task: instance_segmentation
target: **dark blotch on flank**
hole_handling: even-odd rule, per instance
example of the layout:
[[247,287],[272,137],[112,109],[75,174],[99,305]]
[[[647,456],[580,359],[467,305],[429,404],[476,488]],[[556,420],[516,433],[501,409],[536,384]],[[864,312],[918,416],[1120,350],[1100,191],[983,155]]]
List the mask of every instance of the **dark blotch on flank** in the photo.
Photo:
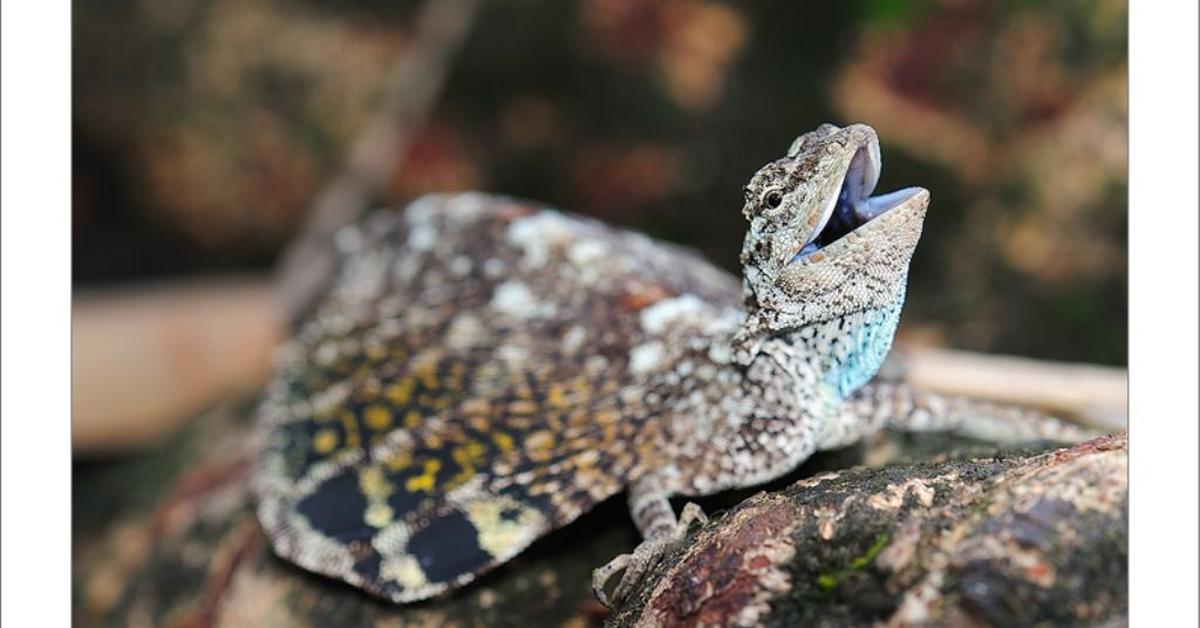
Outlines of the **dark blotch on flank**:
[[296,506],[297,512],[305,518],[313,528],[331,538],[344,542],[370,539],[373,529],[366,525],[362,518],[366,508],[367,502],[359,487],[356,475],[352,473],[343,473],[328,480],[322,484],[310,495],[301,500]]
[[431,582],[449,582],[463,574],[477,572],[495,559],[478,544],[478,531],[461,512],[451,511],[431,521],[430,525],[414,534],[408,541],[407,552],[416,558],[427,579]]

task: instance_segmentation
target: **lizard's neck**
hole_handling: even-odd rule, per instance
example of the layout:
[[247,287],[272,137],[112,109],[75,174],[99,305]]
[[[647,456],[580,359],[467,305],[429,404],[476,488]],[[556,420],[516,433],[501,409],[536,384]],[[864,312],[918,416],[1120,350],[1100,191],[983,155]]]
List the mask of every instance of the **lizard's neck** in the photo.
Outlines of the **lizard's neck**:
[[865,310],[828,320],[803,326],[774,336],[761,344],[759,359],[771,359],[792,375],[793,380],[782,385],[814,385],[830,394],[834,401],[839,402],[866,383],[878,372],[891,346],[899,319],[903,298],[902,294],[893,304],[885,308]]
[[829,422],[840,410],[844,399],[876,374],[888,352],[899,317],[901,299],[891,307],[865,311],[793,329],[759,339],[747,363],[726,359],[730,344],[741,338],[714,343],[707,355],[717,365],[714,394],[682,394],[675,414],[685,419],[675,422],[671,442],[686,443],[673,459],[687,477],[680,490],[689,494],[707,494],[723,489],[770,480],[791,469],[817,449]]

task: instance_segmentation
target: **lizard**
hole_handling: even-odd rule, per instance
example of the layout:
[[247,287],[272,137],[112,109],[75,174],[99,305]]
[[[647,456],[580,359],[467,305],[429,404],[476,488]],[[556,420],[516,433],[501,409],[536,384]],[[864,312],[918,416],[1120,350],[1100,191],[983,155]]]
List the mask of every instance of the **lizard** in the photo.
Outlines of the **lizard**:
[[[402,212],[380,211],[338,232],[339,268],[334,283],[276,356],[276,374],[257,413],[255,438],[260,449],[254,476],[258,515],[275,553],[307,570],[334,577],[397,603],[412,602],[463,586],[623,490],[643,542],[595,571],[592,587],[604,605],[620,601],[704,513],[690,501],[677,518],[669,500],[756,485],[785,474],[818,450],[844,446],[881,427],[952,430],[977,413],[969,400],[944,397],[895,383],[871,382],[890,349],[904,301],[909,265],[922,231],[930,193],[919,186],[873,196],[882,165],[877,133],[865,124],[823,125],[796,138],[783,156],[758,170],[745,187],[742,213],[749,223],[741,254],[742,281],[685,249],[525,201],[480,193],[425,195]],[[1041,427],[1009,417],[1003,424],[1036,435]],[[606,585],[621,573],[611,596]]]

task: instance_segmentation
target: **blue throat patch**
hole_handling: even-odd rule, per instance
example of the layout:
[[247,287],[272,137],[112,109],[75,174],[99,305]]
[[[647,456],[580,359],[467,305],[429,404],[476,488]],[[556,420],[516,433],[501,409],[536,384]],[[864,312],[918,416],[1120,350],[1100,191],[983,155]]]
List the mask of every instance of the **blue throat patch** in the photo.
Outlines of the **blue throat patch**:
[[839,399],[844,399],[871,379],[878,372],[891,347],[899,320],[903,302],[902,293],[893,304],[885,308],[863,312],[829,324],[841,326],[838,344],[846,343],[844,358],[833,346],[823,358],[821,366],[827,383]]

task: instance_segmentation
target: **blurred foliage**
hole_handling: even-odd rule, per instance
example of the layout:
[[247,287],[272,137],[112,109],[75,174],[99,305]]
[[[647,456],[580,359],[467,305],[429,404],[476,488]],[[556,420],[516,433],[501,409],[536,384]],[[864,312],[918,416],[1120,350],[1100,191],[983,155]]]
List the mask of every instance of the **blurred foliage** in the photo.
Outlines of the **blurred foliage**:
[[[824,121],[871,123],[884,143],[883,191],[917,183],[933,191],[926,236],[914,262],[903,333],[922,341],[1044,357],[1122,364],[1126,355],[1126,8],[1120,1],[1042,3],[966,0],[822,3],[694,0],[513,0],[485,3],[431,118],[420,130],[379,203],[398,204],[428,190],[475,188],[528,197],[688,244],[734,272],[742,232],[741,187],[758,166],[781,155],[794,136]],[[268,268],[373,108],[389,68],[408,46],[417,2],[276,0],[111,0],[74,5],[74,271],[81,286],[218,270]]]

